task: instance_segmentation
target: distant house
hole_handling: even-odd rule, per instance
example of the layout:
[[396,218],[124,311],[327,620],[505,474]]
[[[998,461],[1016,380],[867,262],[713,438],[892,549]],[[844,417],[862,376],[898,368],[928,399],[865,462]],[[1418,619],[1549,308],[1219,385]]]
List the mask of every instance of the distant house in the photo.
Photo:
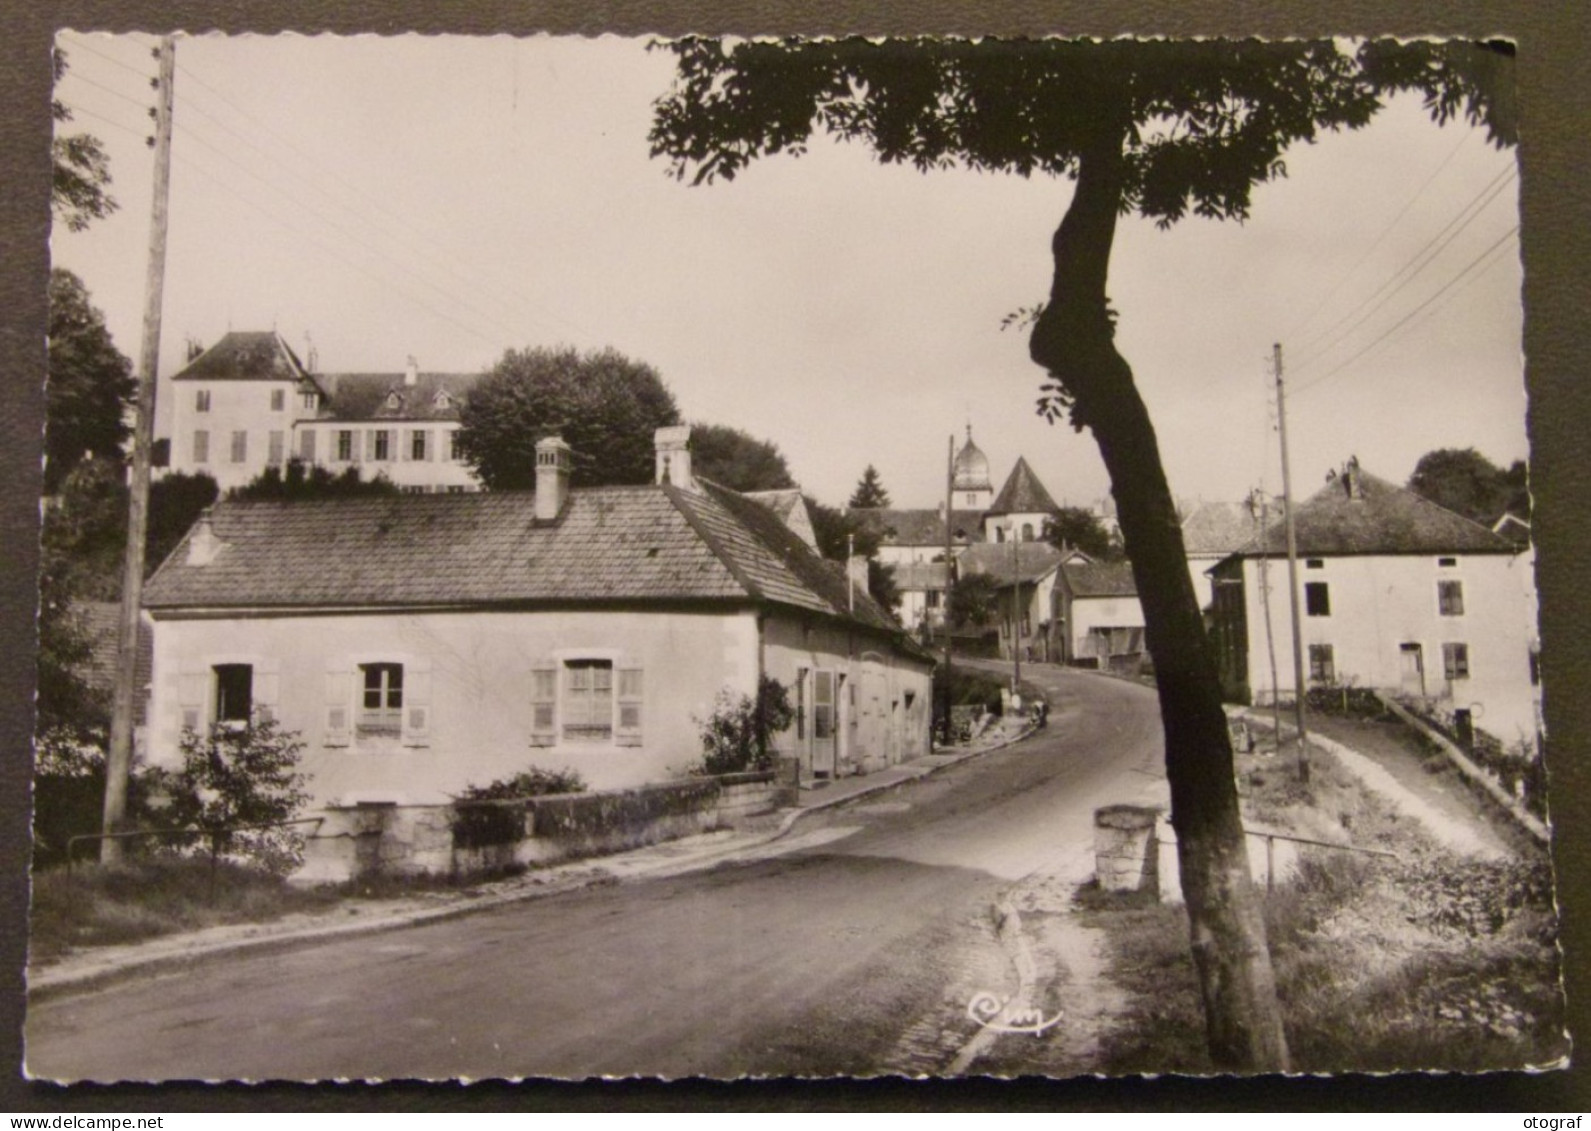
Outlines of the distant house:
[[982,517],[985,541],[1002,542],[1016,541],[1031,542],[1044,540],[1046,524],[1059,513],[1059,508],[1024,458],[1019,457],[1002,489]]
[[1016,654],[1027,660],[1048,660],[1059,656],[1052,634],[1054,601],[1053,593],[1059,568],[1069,556],[1046,542],[982,543],[968,548],[958,559],[957,567],[960,577],[983,575],[991,576],[999,586],[1001,607],[995,619],[999,641],[999,654],[1007,659]]
[[233,331],[226,334],[171,378],[173,404],[169,467],[178,472],[208,474],[225,490],[248,483],[269,467],[284,467],[292,457],[339,472],[357,466],[366,479],[381,474],[407,491],[468,491],[480,488],[455,444],[460,410],[478,375],[421,373],[413,362],[401,373],[322,374],[311,372],[277,333]]
[[[1508,743],[1538,733],[1539,689],[1534,686],[1534,623],[1529,560],[1503,537],[1410,491],[1370,475],[1351,461],[1318,492],[1296,508],[1295,520],[1306,679],[1313,685],[1353,684],[1420,699],[1448,711],[1468,711],[1474,723]],[[1214,637],[1228,694],[1263,702],[1294,694],[1284,526],[1274,522],[1259,540],[1222,560],[1211,572],[1215,595]],[[1269,621],[1279,662],[1274,687],[1266,657],[1266,613],[1262,572],[1268,572],[1272,592]]]
[[1143,636],[1145,620],[1129,562],[1067,562],[1059,570],[1054,592],[1055,636],[1060,644],[1056,659],[1067,664],[1105,669],[1136,668],[1145,652]]
[[[1253,544],[1263,528],[1261,507],[1257,503],[1252,506],[1246,502],[1206,502],[1193,508],[1182,523],[1182,533],[1190,574],[1201,610],[1209,610],[1215,599],[1209,571],[1222,559]],[[1281,501],[1276,500],[1266,515],[1267,519],[1278,519],[1282,516]]]
[[150,760],[170,763],[182,731],[268,711],[307,743],[304,761],[315,803],[430,803],[531,766],[578,771],[593,788],[625,787],[665,778],[700,758],[700,724],[722,691],[751,695],[765,674],[788,687],[797,717],[776,743],[813,777],[869,771],[929,750],[931,661],[864,592],[851,592],[842,569],[823,560],[762,503],[693,478],[684,429],[660,429],[656,484],[570,490],[568,445],[553,437],[539,443],[536,491],[343,499],[295,503],[221,502],[200,521],[147,585],[145,603],[153,622],[154,670]]

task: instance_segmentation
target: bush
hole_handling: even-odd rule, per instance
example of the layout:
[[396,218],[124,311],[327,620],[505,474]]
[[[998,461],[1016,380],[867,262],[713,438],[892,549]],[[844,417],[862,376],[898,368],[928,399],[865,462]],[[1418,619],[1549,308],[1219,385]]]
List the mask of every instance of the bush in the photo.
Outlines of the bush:
[[760,679],[756,699],[745,695],[738,696],[726,689],[718,694],[713,713],[705,719],[699,719],[704,758],[694,770],[714,775],[772,768],[773,761],[772,736],[788,728],[795,717],[786,688],[776,680],[763,675]]
[[586,791],[586,784],[578,772],[568,769],[553,771],[532,767],[509,777],[495,780],[483,786],[468,785],[456,798],[453,811],[451,825],[455,846],[462,848],[478,848],[515,843],[524,837],[524,815],[522,807],[504,804],[471,804],[467,803],[502,802],[556,794],[580,793]]
[[304,745],[296,732],[281,730],[268,715],[258,714],[246,724],[213,723],[205,735],[185,728],[179,745],[184,762],[178,771],[152,769],[148,774],[151,789],[150,816],[155,826],[177,831],[188,831],[207,842],[212,854],[233,853],[276,875],[287,875],[303,862],[303,838],[288,828],[238,830],[240,826],[277,825],[293,820],[309,797],[303,788],[307,778],[296,770]]

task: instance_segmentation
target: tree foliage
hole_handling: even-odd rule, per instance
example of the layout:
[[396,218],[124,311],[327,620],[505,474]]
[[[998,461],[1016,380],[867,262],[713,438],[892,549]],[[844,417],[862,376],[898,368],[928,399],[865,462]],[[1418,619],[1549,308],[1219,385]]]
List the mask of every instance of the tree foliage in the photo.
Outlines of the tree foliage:
[[[53,98],[51,105],[56,134],[52,141],[53,174],[52,179],[52,212],[71,231],[83,231],[93,220],[106,217],[119,206],[107,191],[111,181],[108,158],[99,140],[87,133],[65,134],[61,128],[72,120],[71,110],[58,98]],[[53,76],[58,85],[68,69],[67,54],[58,47],[53,52]]]
[[756,697],[724,690],[717,696],[713,712],[706,719],[697,719],[704,756],[700,768],[707,774],[722,774],[771,768],[775,751],[772,742],[774,736],[788,728],[795,716],[787,690],[779,681],[765,675],[760,677]]
[[999,582],[992,574],[977,573],[958,577],[952,585],[948,595],[947,610],[950,621],[955,627],[979,627],[997,621],[1002,614],[1001,592]]
[[131,432],[127,421],[137,390],[131,362],[116,349],[101,313],[92,303],[86,287],[77,276],[59,267],[51,271],[48,288],[48,373],[46,391],[45,453],[45,493],[54,494],[77,463],[87,454],[119,462]]
[[882,607],[893,612],[900,605],[901,595],[896,580],[894,567],[879,561],[877,556],[881,541],[879,534],[856,515],[845,510],[825,506],[811,496],[804,496],[812,522],[819,553],[831,561],[846,562],[852,553],[868,559],[868,594]]
[[308,465],[296,458],[288,461],[285,469],[270,465],[251,481],[229,491],[229,498],[250,501],[269,501],[292,502],[331,498],[394,496],[401,493],[399,487],[380,472],[368,480],[363,479],[359,466],[350,466],[339,474],[319,465]]
[[1119,218],[1135,213],[1165,227],[1190,214],[1219,219],[1245,219],[1254,187],[1285,174],[1285,150],[1325,131],[1364,126],[1394,92],[1416,91],[1439,124],[1460,117],[1485,126],[1495,144],[1511,144],[1516,134],[1509,50],[1475,43],[1423,41],[1097,41],[805,40],[719,42],[689,37],[670,44],[678,65],[674,86],[655,106],[650,145],[696,183],[730,178],[763,155],[803,152],[813,131],[868,144],[881,162],[1070,177],[1076,188],[1050,244],[1054,270],[1048,298],[1029,310],[1029,354],[1045,373],[1037,406],[1042,416],[1092,430],[1109,473],[1126,551],[1132,562],[1157,679],[1181,875],[1213,1062],[1222,1069],[1285,1070],[1289,1061],[1258,898],[1251,884],[1217,668],[1187,568],[1179,524],[1151,421],[1128,363],[1115,347],[1115,316],[1106,287]]
[[181,766],[175,770],[151,770],[146,773],[151,790],[163,795],[165,805],[156,811],[162,827],[201,833],[214,853],[238,852],[270,871],[284,875],[302,863],[302,838],[287,829],[236,831],[237,826],[273,824],[293,820],[310,797],[304,788],[307,779],[298,768],[304,744],[296,732],[283,730],[266,713],[258,713],[244,726],[216,722],[204,733],[186,729],[180,738]]
[[757,439],[742,430],[722,425],[693,423],[691,437],[693,474],[736,491],[746,492],[794,488],[795,484],[784,457],[775,444]]
[[850,508],[881,508],[890,506],[890,496],[882,484],[879,474],[874,466],[869,463],[848,502]]
[[1097,515],[1085,508],[1064,506],[1046,522],[1044,536],[1046,541],[1060,549],[1073,548],[1081,551],[1097,561],[1118,560],[1122,556],[1120,547]]
[[1410,490],[1433,502],[1483,525],[1491,526],[1506,512],[1526,519],[1530,512],[1526,467],[1523,461],[1516,461],[1506,470],[1500,468],[1471,446],[1464,449],[1439,449],[1427,453],[1420,458],[1407,484]]
[[680,424],[680,415],[671,393],[653,367],[630,359],[611,349],[580,354],[572,348],[509,350],[472,390],[461,411],[459,445],[465,459],[485,486],[494,490],[531,488],[535,480],[535,443],[556,432],[572,447],[572,486],[651,483],[655,468],[655,429]]

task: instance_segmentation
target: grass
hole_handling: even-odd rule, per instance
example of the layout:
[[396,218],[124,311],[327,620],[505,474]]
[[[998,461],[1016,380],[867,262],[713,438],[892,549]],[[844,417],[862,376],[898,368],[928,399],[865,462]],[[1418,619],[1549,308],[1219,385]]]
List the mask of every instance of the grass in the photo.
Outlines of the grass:
[[[1266,897],[1267,933],[1295,1072],[1431,1070],[1472,1071],[1549,1064],[1567,1053],[1550,871],[1544,852],[1489,864],[1460,859],[1447,853],[1350,777],[1324,752],[1311,753],[1311,780],[1305,785],[1287,756],[1239,758],[1240,786],[1252,819],[1299,829],[1301,835],[1323,836],[1335,824],[1355,841],[1396,851],[1398,860],[1317,849],[1303,856],[1297,877]],[[1083,889],[1077,902],[1086,924],[1108,931],[1112,979],[1129,995],[1128,1015],[1104,1038],[1102,1070],[1110,1073],[1209,1072],[1198,987],[1189,953],[1186,912],[1181,906],[1144,907]]]
[[332,889],[297,889],[275,876],[224,861],[212,865],[207,857],[156,855],[113,866],[90,865],[46,870],[34,875],[30,919],[30,961],[55,959],[76,948],[125,944],[167,934],[229,924],[267,921],[295,912],[327,909],[341,897]]

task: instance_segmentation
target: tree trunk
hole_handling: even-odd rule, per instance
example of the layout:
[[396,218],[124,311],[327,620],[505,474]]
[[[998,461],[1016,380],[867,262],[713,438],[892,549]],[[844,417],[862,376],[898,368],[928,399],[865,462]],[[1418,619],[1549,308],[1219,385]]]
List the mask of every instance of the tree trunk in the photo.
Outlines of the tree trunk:
[[1188,570],[1180,525],[1159,454],[1154,430],[1127,363],[1116,350],[1106,291],[1110,255],[1122,197],[1124,131],[1102,127],[1097,142],[1080,154],[1075,195],[1053,240],[1054,276],[1050,299],[1034,326],[1029,351],[1071,400],[1073,423],[1092,430],[1110,476],[1119,521],[1145,617],[1147,646],[1154,664],[1164,729],[1167,772],[1194,960],[1201,987],[1211,1057],[1219,1070],[1287,1071],[1288,1057],[1259,898],[1251,881],[1235,783],[1233,758],[1215,663]]

